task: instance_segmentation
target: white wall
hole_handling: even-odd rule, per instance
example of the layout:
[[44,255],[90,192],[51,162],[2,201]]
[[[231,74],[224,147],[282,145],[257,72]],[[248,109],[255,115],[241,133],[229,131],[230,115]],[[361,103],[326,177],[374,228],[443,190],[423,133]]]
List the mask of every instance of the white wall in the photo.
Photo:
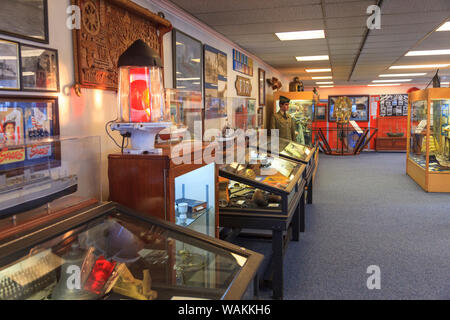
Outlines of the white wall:
[[[101,137],[101,147],[102,161],[101,180],[104,200],[108,200],[107,159],[108,154],[120,151],[107,136],[104,128],[107,121],[115,119],[117,115],[117,108],[116,93],[111,91],[82,89],[82,97],[77,97],[71,88],[74,83],[74,64],[72,38],[72,31],[65,26],[67,17],[66,10],[70,4],[70,0],[48,0],[49,8],[49,35],[50,41],[49,45],[43,45],[25,40],[17,39],[1,35],[1,38],[15,40],[27,44],[40,45],[46,47],[57,49],[59,57],[59,67],[61,92],[57,95],[59,99],[59,111],[61,136],[90,136],[95,135]],[[154,12],[164,11],[167,19],[172,22],[173,26],[209,45],[227,53],[228,57],[228,94],[235,97],[234,81],[237,73],[232,71],[232,49],[240,47],[230,45],[230,42],[217,37],[213,31],[209,31],[207,26],[194,26],[185,18],[180,18],[159,7],[158,3],[144,0],[134,0],[139,4]],[[165,82],[167,87],[172,88],[172,71],[171,38],[170,33],[164,37]],[[274,75],[280,79],[284,78],[272,68],[264,64],[256,57],[252,56],[255,60],[255,74],[252,79],[253,90],[252,97],[258,99],[257,68],[260,67],[266,70],[266,79]],[[41,93],[32,93],[0,91],[0,95],[44,95]],[[270,94],[272,90],[266,86],[266,92]],[[66,152],[62,157],[71,157]],[[289,85],[282,79],[284,86]],[[120,136],[115,135],[118,141]]]

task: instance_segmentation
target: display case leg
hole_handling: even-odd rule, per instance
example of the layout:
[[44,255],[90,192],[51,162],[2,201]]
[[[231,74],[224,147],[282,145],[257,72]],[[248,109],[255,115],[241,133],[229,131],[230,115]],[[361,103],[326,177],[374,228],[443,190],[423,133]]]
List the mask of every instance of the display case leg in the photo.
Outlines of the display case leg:
[[293,216],[292,221],[292,241],[296,241],[297,242],[299,241],[300,225],[301,224],[300,219],[300,202],[299,202]]
[[[301,197],[299,205],[300,225],[300,232],[305,232],[305,194],[303,193],[302,197]],[[308,193],[309,195],[309,191],[308,189]]]
[[273,298],[283,300],[283,278],[284,280],[283,271],[283,230],[273,230],[272,242],[273,260],[273,279],[272,283],[273,289]]
[[253,281],[254,282],[253,287],[254,295],[254,299],[258,299],[259,297],[259,287],[260,283],[259,282],[259,277],[257,272],[256,274]]
[[308,185],[307,198],[307,202],[308,204],[312,204],[313,202],[313,180],[312,177]]

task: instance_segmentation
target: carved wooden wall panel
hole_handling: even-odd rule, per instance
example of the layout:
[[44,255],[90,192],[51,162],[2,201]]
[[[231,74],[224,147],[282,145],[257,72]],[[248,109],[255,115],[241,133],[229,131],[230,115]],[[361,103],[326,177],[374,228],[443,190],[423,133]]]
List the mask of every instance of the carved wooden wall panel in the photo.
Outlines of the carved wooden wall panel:
[[95,88],[107,90],[117,90],[118,82],[118,73],[117,62],[120,55],[137,39],[141,39],[162,55],[162,35],[171,30],[170,22],[128,0],[72,0],[72,3],[79,6],[81,10],[81,30],[74,30],[74,52],[76,85],[86,88]]

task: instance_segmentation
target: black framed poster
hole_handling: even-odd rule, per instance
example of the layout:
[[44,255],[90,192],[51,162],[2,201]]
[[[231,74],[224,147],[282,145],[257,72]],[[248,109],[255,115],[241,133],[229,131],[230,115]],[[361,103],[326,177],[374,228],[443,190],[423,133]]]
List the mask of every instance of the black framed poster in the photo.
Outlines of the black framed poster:
[[20,54],[19,43],[11,41],[0,39],[0,90],[20,90],[21,87],[20,82]]
[[[350,99],[352,103],[352,113],[350,119],[352,121],[369,121],[369,103],[370,99],[368,95],[367,96],[345,95]],[[328,122],[335,122],[336,118],[333,116],[334,110],[335,101],[342,96],[329,96],[328,103],[329,108],[328,113]]]
[[47,0],[1,0],[0,9],[0,33],[3,34],[24,39],[49,44],[48,27],[48,5]]
[[202,92],[202,68],[203,64],[202,55],[202,43],[196,39],[176,29],[175,28],[172,32],[173,74],[173,87],[179,89]]

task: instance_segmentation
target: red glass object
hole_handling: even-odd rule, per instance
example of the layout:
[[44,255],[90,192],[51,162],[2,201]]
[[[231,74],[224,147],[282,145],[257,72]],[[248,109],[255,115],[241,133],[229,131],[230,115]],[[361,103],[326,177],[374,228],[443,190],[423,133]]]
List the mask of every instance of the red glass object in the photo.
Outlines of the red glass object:
[[101,255],[97,260],[84,286],[85,290],[92,292],[98,295],[102,293],[105,285],[112,273],[116,265],[116,262],[110,262]]
[[150,76],[148,68],[134,68],[130,70],[130,92],[131,122],[150,122],[152,118],[151,107],[150,102],[151,100],[149,86],[150,88]]

